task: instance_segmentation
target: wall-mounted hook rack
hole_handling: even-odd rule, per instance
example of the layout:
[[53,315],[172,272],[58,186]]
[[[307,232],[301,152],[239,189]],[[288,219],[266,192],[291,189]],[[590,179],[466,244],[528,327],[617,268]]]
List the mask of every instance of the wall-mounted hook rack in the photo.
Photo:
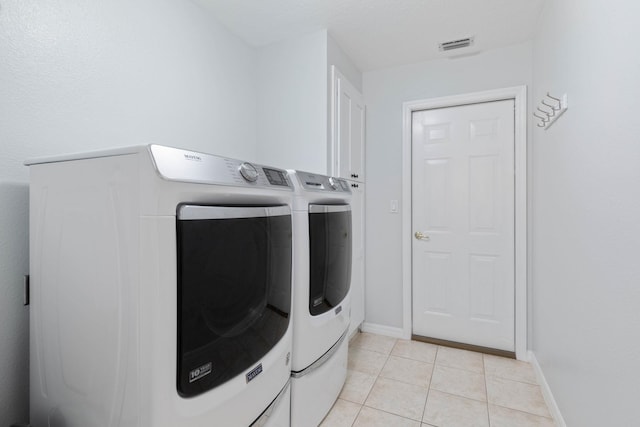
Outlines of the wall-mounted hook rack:
[[[563,94],[560,98],[553,97],[548,91],[546,95],[541,101],[540,104],[536,109],[537,111],[532,114],[539,120],[536,127],[547,129],[568,109],[567,98],[567,94]],[[543,114],[538,114],[539,112]]]

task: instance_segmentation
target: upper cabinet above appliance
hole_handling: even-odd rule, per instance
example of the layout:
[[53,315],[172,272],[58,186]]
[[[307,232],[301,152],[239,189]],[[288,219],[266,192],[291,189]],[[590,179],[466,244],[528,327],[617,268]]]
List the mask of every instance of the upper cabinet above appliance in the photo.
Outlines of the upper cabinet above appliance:
[[331,171],[332,175],[355,181],[365,182],[365,107],[362,94],[343,76],[337,68],[333,65],[332,70],[331,124],[332,134],[332,142]]

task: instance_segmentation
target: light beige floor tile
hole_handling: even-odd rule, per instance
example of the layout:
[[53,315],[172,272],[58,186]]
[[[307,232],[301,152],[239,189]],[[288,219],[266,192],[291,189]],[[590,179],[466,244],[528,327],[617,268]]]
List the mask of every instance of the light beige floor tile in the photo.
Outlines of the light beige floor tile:
[[346,400],[359,404],[363,404],[372,388],[377,376],[367,374],[353,370],[348,370],[346,380],[339,397]]
[[442,427],[489,427],[489,420],[487,407],[486,403],[437,391],[433,389],[429,391],[425,412],[423,418],[423,422]]
[[381,410],[415,420],[421,420],[427,396],[428,388],[379,377],[376,382],[365,403],[366,406]]
[[556,425],[552,419],[534,415],[493,405],[489,405],[489,410],[491,425],[491,427],[555,427]]
[[435,365],[430,387],[433,389],[460,396],[482,401],[486,401],[485,375],[465,370]]
[[533,368],[525,362],[414,341],[400,340],[366,333],[357,335],[350,345],[349,354],[349,371],[339,399],[321,425],[325,427],[357,426],[362,427],[393,426],[428,427],[482,426],[501,427],[555,427],[540,391]]
[[429,385],[433,369],[433,364],[403,358],[394,356],[390,356],[380,374],[381,377],[383,377],[421,386],[428,387]]
[[376,376],[380,373],[388,357],[387,355],[377,352],[355,347],[351,347],[349,350],[348,363],[348,369],[357,371]]
[[363,332],[359,334],[350,342],[350,346],[378,352],[389,355],[397,340],[394,338],[373,334]]
[[479,373],[484,373],[483,355],[480,353],[464,350],[439,346],[436,361],[436,365],[438,365],[467,370]]
[[411,359],[429,363],[433,363],[435,362],[438,346],[433,344],[425,343],[417,341],[397,340],[391,354],[397,356]]
[[491,376],[496,377],[533,384],[537,384],[537,380],[533,368],[530,363],[507,358],[489,355],[484,355],[484,360],[485,374],[487,377]]
[[357,416],[362,406],[354,403],[339,399],[335,403],[330,411],[320,425],[322,427],[351,427]]
[[539,386],[493,377],[487,378],[487,390],[489,403],[505,407],[518,410],[545,417],[550,417],[550,415]]
[[395,415],[368,407],[364,406],[353,425],[355,427],[420,427],[420,422]]

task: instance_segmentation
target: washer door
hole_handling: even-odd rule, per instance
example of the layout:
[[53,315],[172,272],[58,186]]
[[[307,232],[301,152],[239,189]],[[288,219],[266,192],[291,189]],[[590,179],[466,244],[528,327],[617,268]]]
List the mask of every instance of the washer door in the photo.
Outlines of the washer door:
[[351,277],[352,245],[352,223],[350,205],[329,205],[309,204],[309,211],[310,280],[309,299],[309,310],[311,315],[320,315],[339,305],[349,292]]
[[178,302],[178,336],[177,389],[182,397],[191,397],[207,391],[242,373],[259,361],[284,336],[289,324],[291,301],[291,214],[288,206],[237,207],[181,205],[177,212]]

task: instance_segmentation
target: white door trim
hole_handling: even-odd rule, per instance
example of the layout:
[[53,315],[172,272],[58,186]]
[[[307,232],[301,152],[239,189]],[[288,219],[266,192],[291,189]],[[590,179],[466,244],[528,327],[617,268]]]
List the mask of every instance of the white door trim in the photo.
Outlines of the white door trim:
[[527,110],[526,97],[527,87],[523,85],[514,87],[407,102],[403,103],[403,191],[402,214],[403,304],[403,338],[410,339],[412,331],[412,221],[411,163],[411,123],[413,111],[511,99],[515,101],[515,157],[514,161],[515,171],[515,351],[517,360],[527,360],[527,270],[528,266],[527,253],[527,137],[526,116]]

